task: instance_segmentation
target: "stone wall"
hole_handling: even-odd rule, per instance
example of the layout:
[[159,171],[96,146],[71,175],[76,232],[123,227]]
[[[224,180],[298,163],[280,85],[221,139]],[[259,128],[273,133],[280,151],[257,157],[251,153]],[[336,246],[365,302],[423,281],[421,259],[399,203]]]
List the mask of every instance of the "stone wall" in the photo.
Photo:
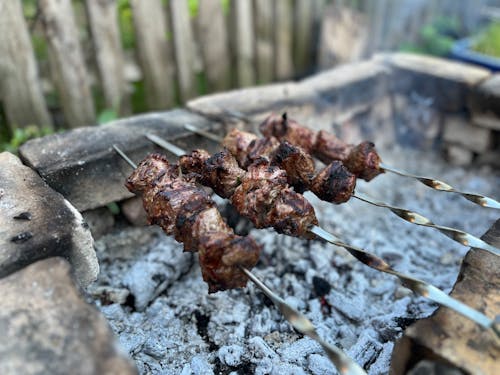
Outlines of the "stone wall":
[[[0,213],[2,240],[0,263],[0,294],[11,296],[7,312],[0,317],[0,323],[21,309],[25,298],[31,299],[39,321],[38,327],[26,325],[21,318],[0,338],[0,353],[13,352],[12,340],[19,340],[25,350],[17,352],[15,356],[0,358],[0,373],[19,372],[34,373],[41,362],[24,372],[22,358],[32,350],[25,338],[28,331],[39,332],[41,325],[60,336],[73,337],[71,319],[80,319],[74,309],[65,310],[65,305],[80,306],[96,316],[81,326],[103,333],[99,337],[107,354],[103,357],[94,352],[89,341],[72,354],[85,356],[89,362],[97,361],[88,368],[116,369],[115,373],[131,373],[135,371],[115,348],[109,330],[96,311],[87,306],[81,296],[77,285],[85,287],[98,272],[89,229],[96,238],[113,226],[113,218],[106,205],[118,201],[128,221],[139,224],[144,222],[140,205],[122,185],[131,168],[112,150],[115,143],[136,161],[149,152],[159,150],[143,136],[147,132],[155,133],[168,140],[175,140],[184,148],[203,147],[214,150],[215,145],[187,132],[182,125],[188,123],[222,135],[229,126],[242,126],[237,117],[242,115],[257,122],[273,111],[297,112],[299,120],[308,125],[335,131],[347,141],[355,142],[367,137],[382,145],[401,144],[415,147],[443,150],[452,163],[466,165],[476,162],[499,165],[498,151],[500,128],[500,78],[483,69],[433,58],[403,54],[378,55],[369,61],[348,65],[324,72],[298,82],[286,82],[211,95],[190,101],[185,109],[147,114],[116,121],[106,126],[82,128],[30,141],[20,148],[20,157],[25,166],[13,155],[6,153],[0,155],[0,171],[5,174],[0,180]],[[50,360],[67,364],[69,370],[74,362],[62,360],[68,348],[63,348]],[[308,123],[307,113],[325,113],[323,123]],[[34,296],[33,282],[48,296],[38,301]],[[70,290],[52,294],[53,285],[63,285]],[[66,326],[56,323],[60,316],[68,320]],[[46,258],[63,257],[66,261]],[[76,278],[78,284],[72,284],[71,277]]]

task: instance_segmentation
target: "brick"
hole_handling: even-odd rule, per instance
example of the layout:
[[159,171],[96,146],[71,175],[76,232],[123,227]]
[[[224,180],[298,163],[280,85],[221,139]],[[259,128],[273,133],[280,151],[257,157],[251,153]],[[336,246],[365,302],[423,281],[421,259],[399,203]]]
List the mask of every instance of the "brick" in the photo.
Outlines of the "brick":
[[406,94],[415,92],[419,95],[432,98],[438,108],[447,111],[460,111],[466,107],[467,98],[472,89],[490,76],[490,71],[471,65],[434,57],[404,53],[395,53],[393,54],[379,55],[375,60],[384,61],[393,68],[394,73],[391,79],[391,91]]
[[167,140],[183,138],[188,147],[193,143],[194,137],[182,127],[187,123],[203,128],[208,128],[211,122],[200,116],[181,109],[169,111],[147,114],[116,121],[102,126],[82,128],[29,141],[20,148],[20,155],[25,163],[35,169],[50,186],[64,196],[79,210],[83,211],[103,206],[109,203],[134,196],[124,188],[125,178],[131,173],[131,169],[113,149],[111,145],[116,144],[137,163],[149,153],[162,150],[151,143],[143,134],[151,132]]
[[492,143],[492,133],[490,130],[475,126],[466,120],[463,116],[455,115],[447,115],[444,120],[444,130],[443,139],[447,142],[465,147],[466,149],[481,153],[489,149]]
[[0,309],[0,325],[2,334],[0,338],[0,374],[76,374],[89,375],[93,374],[126,375],[138,374],[132,362],[122,354],[114,337],[104,317],[92,306],[86,303],[78,291],[70,275],[70,265],[62,258],[51,258],[34,263],[26,268],[0,280],[0,293],[2,297],[2,309]]
[[495,74],[472,90],[469,96],[469,108],[472,114],[472,119],[474,123],[480,126],[496,130],[500,130],[500,74]]
[[86,211],[82,213],[83,218],[88,225],[91,233],[95,241],[110,231],[113,227],[115,222],[114,217],[110,210],[106,207],[101,207],[96,209]]
[[22,164],[19,158],[9,153],[5,152],[0,154],[0,277],[4,277],[38,260],[53,256],[62,256],[69,260],[73,267],[74,273],[80,285],[85,286],[95,280],[99,271],[99,267],[93,245],[93,240],[90,232],[80,213],[61,195],[45,184],[36,172]]
[[474,156],[473,152],[463,147],[455,145],[448,145],[445,147],[446,153],[446,158],[452,165],[461,166],[466,166],[471,164],[473,160]]

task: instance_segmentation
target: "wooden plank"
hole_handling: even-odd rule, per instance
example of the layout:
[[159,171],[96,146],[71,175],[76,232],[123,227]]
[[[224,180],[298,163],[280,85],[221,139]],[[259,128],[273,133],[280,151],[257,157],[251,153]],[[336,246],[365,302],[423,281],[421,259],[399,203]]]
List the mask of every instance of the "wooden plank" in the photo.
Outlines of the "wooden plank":
[[230,87],[230,57],[228,47],[228,42],[227,27],[223,10],[222,5],[220,0],[204,0],[199,2],[199,7],[197,21],[197,35],[208,83],[208,87],[210,91],[224,91]]
[[296,0],[294,8],[293,27],[294,34],[293,35],[293,53],[296,72],[300,74],[305,72],[312,67],[312,54],[313,50],[312,45],[314,44],[313,37],[314,6],[310,0]]
[[181,101],[184,102],[197,95],[195,64],[195,47],[188,6],[188,2],[184,0],[170,0],[169,2],[172,30],[174,45],[175,56]]
[[119,113],[126,113],[125,106],[128,101],[127,94],[127,85],[124,75],[124,57],[121,43],[116,2],[112,0],[105,1],[99,0],[86,0],[86,9],[88,17],[88,21],[92,36],[92,40],[94,48],[96,64],[104,96],[106,107],[113,109]]
[[70,0],[40,0],[39,7],[48,46],[50,68],[59,96],[67,127],[76,127],[95,124],[95,115],[92,95],[89,84],[89,79],[83,56],[74,15]]
[[167,39],[167,18],[165,15],[161,0],[130,0],[130,4],[132,9],[137,51],[145,84],[146,100],[150,109],[164,109],[172,106],[174,102],[174,63],[171,46]]
[[28,30],[24,18],[20,1],[1,1],[0,6],[0,97],[3,102],[8,124],[14,128],[18,126],[26,126],[32,124],[43,126],[51,126],[52,122],[47,110],[38,75],[38,71]]
[[294,74],[294,67],[292,55],[293,32],[292,23],[292,5],[290,0],[273,0],[274,8],[275,41],[275,74],[277,79],[282,80],[291,78]]
[[239,0],[231,2],[231,8],[232,16],[231,18],[233,22],[231,26],[233,39],[232,45],[235,52],[236,68],[237,84],[239,87],[255,85],[255,76],[254,62],[255,58],[254,49],[254,36],[252,3],[251,0]]
[[273,16],[273,5],[271,1],[267,0],[254,0],[254,7],[255,43],[256,65],[257,80],[261,83],[266,83],[274,81],[274,39]]

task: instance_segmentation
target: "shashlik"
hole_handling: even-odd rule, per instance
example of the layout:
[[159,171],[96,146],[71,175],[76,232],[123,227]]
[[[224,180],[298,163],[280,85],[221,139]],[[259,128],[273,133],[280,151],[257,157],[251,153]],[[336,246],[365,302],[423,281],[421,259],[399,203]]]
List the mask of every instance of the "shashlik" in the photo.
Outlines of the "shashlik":
[[144,207],[147,213],[149,223],[159,225],[167,235],[173,235],[177,241],[184,243],[184,251],[198,251],[201,270],[203,278],[208,284],[210,293],[245,286],[248,279],[239,267],[251,268],[258,262],[260,247],[250,236],[242,237],[234,234],[232,230],[224,221],[210,196],[196,184],[193,175],[181,175],[178,165],[171,165],[164,155],[152,154],[142,161],[128,178],[125,185],[131,192],[142,195]]
[[271,165],[267,159],[260,159],[249,166],[247,171],[241,169],[230,151],[226,149],[209,157],[204,150],[196,150],[188,155],[181,156],[178,162],[184,173],[194,173],[202,184],[209,186],[221,197],[229,198],[234,206],[241,215],[250,219],[256,228],[272,227],[279,233],[299,237],[314,238],[308,229],[318,222],[312,205],[300,194],[291,189],[287,182],[286,172],[277,166]]
[[302,148],[307,152],[327,164],[333,161],[341,161],[349,171],[359,178],[369,181],[384,172],[379,166],[381,160],[372,142],[364,141],[357,145],[353,145],[345,143],[334,135],[323,130],[316,132],[300,125],[294,120],[288,118],[285,112],[282,116],[275,115],[271,115],[259,125],[260,130],[265,137],[274,137],[281,141],[287,141]]
[[[248,171],[243,177],[236,175],[236,181],[234,192],[229,198],[236,207],[240,203],[244,209],[239,212],[253,221],[255,225],[272,226],[280,233],[309,238],[321,238],[333,244],[344,248],[357,259],[366,265],[379,271],[393,275],[399,278],[405,285],[416,293],[455,310],[486,328],[492,328],[500,338],[500,333],[492,320],[483,314],[458,301],[432,285],[394,270],[390,265],[381,258],[360,248],[344,243],[317,225],[317,221],[312,207],[303,196],[289,189],[286,183],[286,176],[281,169],[271,166],[267,159],[263,158],[248,167]],[[179,165],[184,168],[183,173],[190,173],[189,166],[201,166],[194,175],[199,181],[203,181],[204,170],[214,169],[222,172],[222,176],[227,180],[231,181],[231,175],[228,171],[235,169],[240,173],[235,167],[237,163],[226,148],[225,150],[207,159],[203,162],[199,158],[201,154],[205,158],[208,154],[202,151],[195,151],[184,157],[185,162],[179,161]],[[171,150],[182,159],[182,150],[150,134],[148,138],[161,146]],[[245,193],[251,193],[251,199],[244,201],[237,196],[240,191],[245,199]],[[272,175],[277,185],[264,179]],[[221,187],[216,184],[211,186],[217,194]],[[227,160],[231,161],[229,169],[225,164]],[[252,209],[257,204],[262,211]],[[300,212],[305,213],[305,217],[300,218]],[[250,187],[245,188],[245,181]],[[281,189],[286,192],[281,195]],[[260,187],[264,186],[263,192]],[[254,214],[258,216],[247,216]]]
[[334,161],[315,174],[315,167],[313,157],[300,147],[285,141],[280,142],[274,137],[258,138],[255,134],[234,129],[222,140],[222,146],[226,147],[237,159],[242,167],[246,167],[260,158],[266,158],[271,164],[279,166],[286,172],[288,182],[299,193],[309,190],[323,200],[336,204],[343,203],[349,200],[353,194],[356,183],[356,176],[347,169],[341,161]]

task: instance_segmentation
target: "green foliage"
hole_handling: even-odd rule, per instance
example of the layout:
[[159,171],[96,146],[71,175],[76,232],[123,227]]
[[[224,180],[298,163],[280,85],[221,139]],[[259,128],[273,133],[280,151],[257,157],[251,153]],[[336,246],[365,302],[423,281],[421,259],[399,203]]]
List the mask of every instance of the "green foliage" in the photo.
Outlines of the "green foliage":
[[404,51],[413,52],[438,56],[445,56],[449,54],[453,44],[459,36],[461,32],[460,23],[456,18],[446,17],[439,17],[431,23],[423,26],[419,33],[419,39],[418,43],[403,43],[399,48]]
[[199,0],[188,0],[188,4],[190,16],[193,18],[197,16],[198,14],[199,4]]
[[500,57],[500,22],[492,22],[487,28],[484,32],[482,32],[475,42],[472,47],[474,51],[495,57]]
[[12,136],[7,142],[3,135],[0,145],[0,151],[8,151],[13,153],[17,153],[18,148],[24,143],[29,140],[35,138],[47,135],[53,133],[53,129],[49,127],[45,127],[39,128],[33,125],[31,125],[24,128],[18,128],[14,129]]
[[127,50],[130,49],[134,49],[135,45],[135,36],[134,32],[132,14],[132,10],[130,5],[129,0],[118,0],[118,20],[122,43],[123,48]]
[[97,118],[98,125],[99,124],[103,124],[116,120],[118,117],[117,111],[113,109],[106,108],[100,112]]

